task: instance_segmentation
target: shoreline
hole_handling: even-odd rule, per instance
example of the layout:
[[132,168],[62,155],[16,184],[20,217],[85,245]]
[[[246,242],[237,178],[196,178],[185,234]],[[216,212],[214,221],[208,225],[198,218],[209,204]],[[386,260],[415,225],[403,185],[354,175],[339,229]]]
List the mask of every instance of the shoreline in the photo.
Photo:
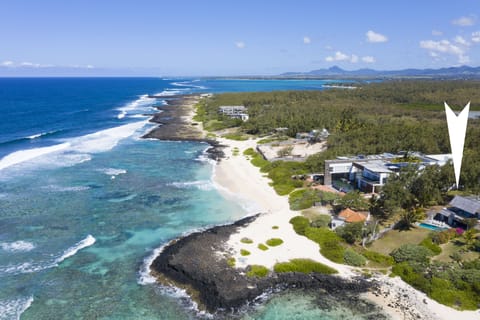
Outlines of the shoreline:
[[[252,278],[244,279],[247,266],[255,264],[265,266],[271,270],[275,262],[284,262],[294,258],[309,258],[339,270],[339,275],[323,276],[338,282],[361,281],[364,291],[355,293],[361,294],[362,300],[371,302],[378,306],[392,319],[451,319],[456,317],[463,319],[478,319],[480,315],[479,311],[461,311],[442,305],[405,283],[401,279],[378,275],[367,281],[364,277],[359,277],[358,268],[334,263],[320,255],[317,244],[295,233],[289,221],[291,217],[301,214],[289,209],[288,198],[277,195],[261,172],[249,162],[243,154],[244,149],[256,146],[256,140],[238,141],[217,138],[212,149],[218,150],[221,154],[216,160],[212,179],[216,187],[223,196],[234,201],[246,203],[252,207],[244,218],[228,226],[219,226],[198,233],[199,234],[213,234],[220,228],[235,226],[227,236],[223,234],[224,245],[216,246],[210,245],[203,257],[222,265],[212,277],[211,270],[200,277],[211,280],[214,284],[219,274],[227,274],[231,277],[226,288],[230,291],[229,285],[233,285],[232,279],[243,279],[243,290],[261,289],[255,297],[238,291],[241,299],[231,304],[223,302],[210,303],[219,297],[219,292],[214,292],[212,301],[212,291],[208,288],[206,297],[201,296],[202,290],[208,287],[207,283],[193,285],[193,290],[189,294],[195,302],[211,312],[228,308],[235,310],[254,301],[257,296],[275,288],[288,289],[290,279],[274,274],[262,279],[269,279],[276,285],[255,284],[245,285]],[[156,259],[173,259],[178,252],[168,250],[168,254],[160,253],[151,265],[149,269],[165,274],[169,268],[179,271],[178,266],[163,262],[163,266],[157,270],[159,263]],[[271,247],[266,251],[256,250],[256,245],[278,235],[285,242],[278,247]],[[161,279],[156,277],[162,283],[183,288],[182,281],[178,281],[178,275],[171,275]],[[186,238],[197,237],[196,232],[188,236],[179,238],[164,246],[164,250],[172,247],[177,248],[183,244]],[[189,111],[182,114],[181,122],[190,124],[194,114],[194,104],[189,104]],[[235,268],[225,267],[227,255],[235,258],[236,263]],[[312,286],[312,277],[308,277],[302,285],[296,287],[305,288]],[[248,249],[252,253],[246,257],[239,254],[242,248]],[[181,139],[182,140],[201,141],[211,144],[211,139]],[[254,244],[245,244],[239,241],[243,238],[250,238]],[[238,155],[233,154],[234,147],[240,151]],[[193,265],[198,266],[199,261],[191,261]],[[264,212],[264,214],[251,216],[259,212]],[[199,270],[189,270],[194,274]],[[164,140],[180,140],[178,139],[159,139]],[[285,281],[280,285],[278,280]],[[328,288],[334,291],[339,288]],[[271,229],[275,225],[279,229]],[[370,285],[364,285],[365,280]],[[181,272],[186,272],[188,267]],[[317,284],[317,288],[322,288]]]

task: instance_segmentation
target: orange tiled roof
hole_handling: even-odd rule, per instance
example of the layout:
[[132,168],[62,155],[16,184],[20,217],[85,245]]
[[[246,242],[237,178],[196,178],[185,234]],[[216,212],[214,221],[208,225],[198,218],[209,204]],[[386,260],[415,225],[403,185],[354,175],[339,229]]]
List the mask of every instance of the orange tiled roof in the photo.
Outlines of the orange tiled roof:
[[357,222],[361,222],[365,221],[367,217],[363,214],[352,210],[348,208],[343,210],[342,210],[339,215],[339,217],[344,218],[345,222],[352,223]]

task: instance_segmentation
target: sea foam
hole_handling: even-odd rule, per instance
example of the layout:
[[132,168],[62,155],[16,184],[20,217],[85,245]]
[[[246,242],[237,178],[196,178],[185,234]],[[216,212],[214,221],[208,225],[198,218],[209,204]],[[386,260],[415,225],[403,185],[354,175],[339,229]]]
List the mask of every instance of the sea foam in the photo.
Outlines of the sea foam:
[[0,243],[0,248],[5,251],[12,252],[27,252],[32,250],[36,247],[33,243],[21,240],[20,241],[10,242],[4,242]]
[[79,251],[84,248],[88,247],[94,244],[96,240],[92,235],[88,235],[87,237],[77,243],[73,246],[65,250],[62,254],[57,256],[53,261],[40,263],[41,262],[26,262],[16,265],[0,266],[0,276],[5,275],[12,275],[30,273],[38,272],[47,269],[51,268],[56,267],[62,262],[66,259],[75,255]]
[[59,144],[51,146],[17,151],[6,156],[0,160],[0,170],[27,162],[31,163],[34,162],[40,165],[63,166],[70,166],[91,160],[90,153],[96,153],[108,151],[114,148],[120,141],[133,135],[140,129],[147,125],[148,121],[143,121],[135,122],[85,135],[79,137],[71,138]]
[[35,299],[31,296],[29,297],[23,297],[15,299],[7,300],[0,300],[0,320],[19,320],[22,314],[30,307],[34,300]]
[[157,100],[154,98],[149,98],[148,95],[142,95],[136,100],[130,103],[129,103],[123,107],[116,109],[121,112],[117,115],[117,119],[122,119],[130,113],[146,112],[152,109],[152,105]]

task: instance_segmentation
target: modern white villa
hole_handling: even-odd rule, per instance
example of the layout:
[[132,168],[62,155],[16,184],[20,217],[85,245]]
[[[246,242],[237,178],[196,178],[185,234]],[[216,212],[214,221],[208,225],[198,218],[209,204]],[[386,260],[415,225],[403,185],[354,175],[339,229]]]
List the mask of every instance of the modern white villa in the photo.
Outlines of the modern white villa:
[[[324,184],[336,186],[336,181],[343,181],[348,184],[351,189],[355,188],[368,193],[377,193],[386,182],[391,174],[397,174],[403,166],[407,166],[410,162],[401,162],[405,154],[399,154],[383,153],[385,154],[363,156],[363,155],[348,157],[338,157],[337,159],[325,161],[325,171]],[[452,159],[451,154],[425,155],[418,153],[410,153],[409,157],[415,157],[417,161],[415,164],[419,166],[438,165],[443,166],[448,160]]]

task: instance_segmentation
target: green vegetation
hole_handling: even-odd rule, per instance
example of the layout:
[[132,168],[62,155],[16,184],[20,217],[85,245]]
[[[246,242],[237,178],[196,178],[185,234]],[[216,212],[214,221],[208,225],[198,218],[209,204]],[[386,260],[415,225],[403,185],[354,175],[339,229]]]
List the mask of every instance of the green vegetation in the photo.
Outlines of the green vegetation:
[[380,267],[388,267],[394,264],[394,259],[390,256],[384,255],[380,253],[374,251],[363,249],[361,252],[362,255],[370,261],[375,263],[376,264]]
[[328,259],[334,262],[340,263],[344,263],[344,253],[345,249],[342,244],[343,240],[334,232],[327,228],[318,228],[308,227],[305,231],[305,236],[311,240],[319,244],[320,248],[320,253]]
[[236,262],[235,258],[234,257],[231,257],[227,258],[227,265],[231,267],[234,267]]
[[431,251],[435,255],[439,255],[442,251],[441,247],[432,241],[432,237],[430,236],[426,238],[421,242],[420,241],[420,245],[425,247]]
[[359,191],[350,191],[336,201],[337,203],[337,208],[338,210],[342,210],[348,208],[349,208],[356,211],[367,211],[369,208],[369,202],[361,195]]
[[227,139],[239,141],[244,141],[249,139],[250,138],[246,135],[237,133],[227,133],[229,134],[224,134],[223,137]]
[[321,263],[319,263],[309,259],[293,259],[288,262],[284,262],[275,264],[274,269],[275,272],[279,273],[292,272],[311,273],[313,272],[325,274],[334,274],[338,271],[334,269]]
[[313,189],[299,189],[301,190],[296,190],[290,193],[289,198],[290,210],[301,210],[309,208],[313,206],[315,202],[320,202],[323,204],[331,203],[340,198],[335,193],[327,192],[322,191]]
[[267,246],[262,243],[260,243],[259,245],[258,243],[258,247],[257,245],[258,249],[259,249],[263,251],[265,251],[269,249]]
[[392,251],[391,255],[394,259],[397,264],[402,262],[409,261],[420,263],[425,263],[429,261],[430,257],[434,255],[432,251],[427,248],[423,246],[410,244],[405,244]]
[[358,267],[364,266],[366,263],[366,258],[362,255],[359,254],[351,249],[346,249],[344,252],[344,260],[345,264]]
[[265,138],[257,141],[257,144],[265,144],[275,142],[288,140],[288,137],[273,137],[269,138]]
[[283,244],[283,240],[279,238],[271,238],[266,241],[266,244],[271,247],[279,246],[279,245]]
[[388,232],[381,238],[375,241],[369,246],[369,250],[377,252],[386,255],[390,254],[390,252],[397,248],[402,244],[418,244],[429,235],[430,231],[428,229],[420,228],[416,228],[408,231],[400,230],[392,230]]
[[272,225],[272,229],[277,230],[279,229],[279,226],[275,226],[277,225],[273,226]]
[[252,244],[253,242],[254,241],[248,238],[245,237],[241,239],[240,242],[246,244]]
[[246,274],[247,274],[248,277],[263,277],[267,276],[269,271],[265,266],[259,265],[252,265],[247,268],[249,269]]
[[357,223],[347,223],[344,225],[335,229],[335,233],[345,240],[348,244],[353,244],[361,239],[363,232],[364,225],[361,221]]
[[325,227],[329,227],[331,220],[332,219],[330,215],[320,215],[316,217],[314,221],[311,222],[311,226],[314,227],[318,228]]
[[239,154],[239,150],[236,146],[234,149],[233,147],[232,154],[234,156],[238,156]]
[[242,256],[247,256],[251,254],[248,250],[242,249],[241,248],[240,253]]

